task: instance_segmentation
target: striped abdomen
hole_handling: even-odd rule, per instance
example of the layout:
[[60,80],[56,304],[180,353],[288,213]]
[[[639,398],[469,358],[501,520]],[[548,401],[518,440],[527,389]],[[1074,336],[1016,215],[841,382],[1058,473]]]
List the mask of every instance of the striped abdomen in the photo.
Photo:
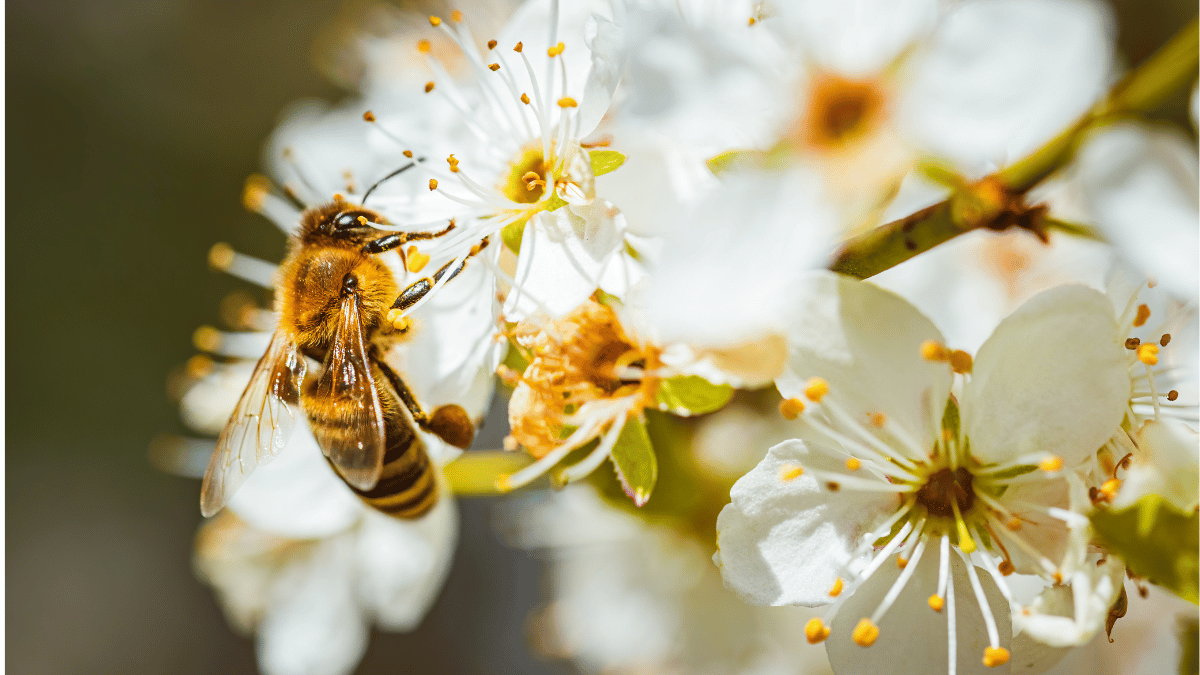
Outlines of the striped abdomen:
[[[397,402],[393,407],[385,404],[386,448],[381,476],[376,486],[367,492],[350,487],[367,504],[382,512],[395,517],[408,519],[420,517],[426,513],[436,504],[438,493],[436,475],[422,440],[418,436],[412,424]],[[380,387],[381,393],[388,388],[384,385]]]

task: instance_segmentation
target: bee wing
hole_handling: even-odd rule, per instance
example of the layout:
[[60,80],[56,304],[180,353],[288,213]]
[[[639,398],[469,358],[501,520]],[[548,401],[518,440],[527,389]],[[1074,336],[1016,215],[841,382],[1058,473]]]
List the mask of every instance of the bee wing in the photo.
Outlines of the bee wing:
[[217,440],[217,444],[203,479],[200,509],[205,516],[211,516],[221,509],[233,494],[255,468],[270,461],[283,449],[295,425],[300,389],[306,370],[306,363],[295,344],[283,330],[277,330],[267,350],[257,364],[249,382],[229,420]]
[[320,427],[313,427],[320,447],[347,483],[360,490],[369,490],[375,486],[382,470],[385,442],[383,409],[375,383],[359,313],[357,298],[353,293],[342,299],[335,335],[327,355],[324,371],[315,388],[315,396],[329,403],[332,410],[338,411],[339,428],[336,432]]

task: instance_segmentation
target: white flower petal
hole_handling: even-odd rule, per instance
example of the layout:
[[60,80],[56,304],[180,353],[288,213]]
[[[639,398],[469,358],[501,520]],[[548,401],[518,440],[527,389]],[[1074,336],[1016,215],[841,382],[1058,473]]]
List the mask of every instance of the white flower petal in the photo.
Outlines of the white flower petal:
[[962,397],[963,427],[973,454],[985,463],[1009,461],[1017,457],[1040,452],[1061,457],[1069,467],[1081,463],[1114,434],[1128,404],[1130,388],[1126,351],[1118,335],[1109,300],[1100,292],[1080,286],[1060,286],[1037,295],[1003,320],[979,351]]
[[1087,643],[1105,624],[1109,609],[1117,599],[1122,587],[1125,571],[1124,567],[1115,557],[1098,566],[1094,563],[1083,565],[1071,575],[1067,584],[1048,587],[1028,606],[1013,613],[1013,627],[1052,647],[1072,647]]
[[819,606],[833,601],[829,593],[838,577],[847,578],[852,565],[857,562],[853,555],[861,536],[869,531],[883,513],[898,506],[895,494],[858,492],[847,489],[836,492],[825,491],[811,474],[806,473],[787,481],[780,474],[798,465],[840,473],[845,467],[820,453],[810,452],[802,441],[790,440],[771,448],[766,457],[731,488],[731,503],[722,510],[717,521],[717,553],[713,556],[727,586],[750,604]]
[[728,178],[672,230],[647,286],[646,306],[651,321],[665,342],[677,341],[705,347],[726,347],[755,340],[771,333],[782,333],[796,304],[796,285],[805,270],[824,265],[832,249],[837,216],[824,199],[819,177],[805,170],[795,169],[784,172],[741,172]]
[[326,537],[346,529],[358,521],[366,507],[334,472],[325,459],[305,423],[299,423],[283,452],[269,464],[258,468],[246,481],[229,501],[228,508],[253,527],[271,533],[294,538],[311,538]]
[[375,620],[384,630],[409,631],[417,627],[439,595],[453,560],[458,532],[457,506],[453,496],[443,483],[439,495],[439,502],[428,514],[417,520],[400,520],[372,511],[366,513],[357,541],[357,593],[362,606],[375,612]]
[[275,584],[273,600],[259,627],[258,654],[260,666],[266,675],[345,675],[353,671],[367,646],[368,628],[353,594],[353,564],[351,544],[349,538],[335,538],[324,542],[313,549],[310,555],[292,562],[281,573]]
[[584,39],[591,55],[591,69],[588,74],[576,123],[575,136],[583,139],[594,131],[611,104],[613,95],[621,76],[624,54],[623,34],[621,28],[611,21],[594,13],[584,25]]
[[[847,599],[830,626],[831,633],[826,643],[833,672],[860,673],[887,673],[891,675],[923,675],[947,672],[948,660],[947,608],[938,614],[927,603],[928,598],[937,593],[939,562],[936,540],[933,540],[893,606],[878,623],[879,637],[871,647],[864,648],[854,643],[850,635],[859,621],[872,615],[899,575],[898,565],[885,563]],[[956,672],[960,675],[988,675],[1007,674],[1011,664],[988,668],[981,663],[984,649],[988,644],[988,636],[979,605],[975,598],[965,565],[957,554],[950,553],[950,566],[955,598],[956,654]],[[1001,647],[1009,645],[1012,632],[1008,605],[989,574],[976,567],[976,572],[994,616],[1000,617],[997,623]]]
[[826,272],[813,272],[807,279],[788,334],[789,350],[788,370],[776,382],[784,398],[803,398],[807,379],[820,376],[829,383],[829,396],[865,425],[868,413],[883,412],[925,448],[930,447],[940,429],[934,428],[933,419],[941,420],[953,376],[947,363],[926,361],[922,356],[922,344],[929,340],[943,343],[940,331],[904,299],[873,284]]
[[1058,133],[1091,106],[1106,86],[1111,53],[1109,20],[1097,4],[1075,0],[980,0],[962,3],[946,17],[935,38],[930,52],[914,67],[914,79],[902,104],[902,121],[925,147],[959,163],[969,173],[981,175],[992,165],[1006,165],[1025,156]]
[[1110,127],[1092,136],[1081,151],[1077,164],[1085,199],[1104,235],[1118,252],[1144,273],[1156,279],[1173,294],[1183,298],[1196,299],[1200,277],[1195,254],[1200,245],[1197,156],[1194,143],[1176,133],[1147,130],[1131,124]]
[[1130,505],[1145,494],[1157,494],[1185,512],[1190,511],[1200,502],[1200,437],[1197,432],[1181,421],[1167,417],[1146,421],[1138,434],[1139,453],[1134,455],[1134,463],[1125,475],[1121,489],[1113,503],[1114,509]]
[[938,0],[855,0],[851,2],[827,2],[820,0],[801,0],[778,4],[780,16],[788,24],[792,34],[811,53],[811,57],[823,66],[847,77],[864,77],[882,70],[934,27],[938,17],[939,4]]

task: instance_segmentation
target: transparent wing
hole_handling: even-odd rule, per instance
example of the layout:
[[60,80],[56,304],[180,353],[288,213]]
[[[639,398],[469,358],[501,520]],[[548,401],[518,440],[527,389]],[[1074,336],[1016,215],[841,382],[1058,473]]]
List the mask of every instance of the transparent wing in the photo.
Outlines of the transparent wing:
[[283,330],[276,330],[266,352],[259,361],[230,419],[217,439],[217,444],[203,479],[200,509],[205,516],[211,516],[221,509],[250,473],[259,465],[266,464],[283,449],[294,427],[298,411],[300,386],[305,374],[306,364],[296,345]]
[[323,451],[347,483],[363,491],[375,487],[381,473],[385,446],[383,409],[375,384],[359,314],[357,297],[350,293],[342,299],[335,335],[327,355],[324,371],[314,390],[312,398],[335,413],[339,424],[335,427],[314,425],[314,433]]

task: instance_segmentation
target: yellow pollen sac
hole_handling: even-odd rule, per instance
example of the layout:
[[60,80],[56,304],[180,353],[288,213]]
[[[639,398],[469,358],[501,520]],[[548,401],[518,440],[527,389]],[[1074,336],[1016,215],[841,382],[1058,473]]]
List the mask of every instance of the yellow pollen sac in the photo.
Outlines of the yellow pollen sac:
[[934,594],[929,597],[928,602],[930,608],[937,612],[941,612],[944,606],[944,599],[938,595]]
[[1010,654],[1008,650],[998,647],[989,647],[985,648],[982,661],[985,666],[990,667],[996,667],[1004,664],[1008,662],[1010,658]]
[[260,212],[267,195],[270,193],[271,185],[270,180],[261,174],[252,174],[246,179],[242,195],[242,202],[244,207],[253,212]]
[[998,571],[1004,576],[1009,576],[1015,572],[1015,567],[1012,562],[1008,560],[1003,560],[998,566]]
[[1019,531],[1022,527],[1022,520],[1018,517],[1014,515],[1006,524],[1007,529],[1011,531]]
[[499,70],[500,69],[500,65],[498,63],[488,64],[488,68],[494,72]]
[[462,22],[464,16],[462,11],[458,10],[452,10],[451,17],[452,21],[457,22]]
[[861,466],[861,462],[859,459],[852,457],[848,457],[845,463],[847,469],[853,471],[858,470]]
[[805,408],[804,402],[796,398],[790,398],[781,402],[779,408],[781,414],[785,419],[794,420],[798,418]]
[[430,255],[421,252],[414,246],[410,246],[407,252],[407,268],[409,272],[415,273],[421,271],[428,263],[430,259]]
[[487,48],[490,50],[495,49],[495,48],[498,44],[497,40],[492,39],[494,40],[489,40],[487,43]]
[[1051,456],[1042,460],[1038,465],[1041,470],[1045,472],[1055,472],[1060,470],[1063,468],[1064,462],[1061,457]]
[[429,181],[429,189],[432,191],[437,189],[438,185],[438,183],[436,179],[431,178]]
[[960,374],[967,374],[971,372],[973,365],[973,360],[970,354],[961,350],[953,350],[948,357],[953,372]]
[[197,328],[193,334],[193,345],[200,350],[210,352],[214,352],[218,350],[221,344],[222,340],[220,332],[211,326],[204,325]]
[[1053,574],[1053,578],[1055,585],[1061,585],[1063,581],[1063,576],[1061,571],[1057,571]]
[[1177,400],[1179,396],[1178,390],[1170,390],[1166,396],[1167,400],[1172,402]]
[[522,93],[520,99],[522,103],[527,105],[530,103],[530,99],[526,93]]
[[422,53],[429,53],[432,48],[430,41],[423,39],[417,43],[418,50]]
[[789,482],[803,475],[803,468],[798,465],[785,465],[780,468],[779,473],[780,479],[784,482]]
[[514,46],[513,51],[520,53],[523,49],[523,42],[519,42]]
[[1100,493],[1105,497],[1107,501],[1111,502],[1115,497],[1119,491],[1121,483],[1120,479],[1112,478],[1105,481],[1100,488]]
[[925,360],[939,362],[949,360],[949,352],[943,344],[933,340],[927,340],[921,344],[921,355]]
[[430,93],[435,87],[435,83],[432,81],[430,81],[425,84],[424,89],[425,93]]
[[1143,363],[1150,366],[1157,365],[1158,361],[1159,345],[1151,343],[1146,343],[1140,345],[1137,349],[1137,358]]
[[365,216],[358,216],[356,220],[362,225],[367,226],[371,223],[370,222]]
[[221,271],[227,270],[233,262],[235,255],[233,248],[228,244],[221,242],[211,246],[208,255],[208,262],[210,266],[216,270]]
[[1137,314],[1133,322],[1133,327],[1140,327],[1144,325],[1150,316],[1151,312],[1147,304],[1140,304],[1137,309]]
[[412,158],[413,154],[411,150],[404,150],[402,154],[407,158]]
[[1136,350],[1140,344],[1140,339],[1135,337],[1131,337],[1126,340],[1124,344],[1126,349],[1131,350]]
[[903,569],[907,566],[908,560],[900,556],[898,556],[896,560],[897,566],[899,569]]
[[876,641],[879,635],[879,628],[867,618],[863,618],[857,625],[852,633],[852,638],[855,643],[863,647],[869,647]]
[[363,113],[363,117],[364,121],[371,122],[375,122],[376,118],[372,112],[369,110]]
[[748,26],[753,26],[757,21],[755,17],[750,17],[748,20]]
[[877,428],[881,428],[885,426],[887,421],[887,416],[881,412],[877,412],[873,413],[869,413],[868,416],[871,424]]
[[815,376],[808,381],[805,391],[805,396],[812,401],[819,403],[824,396],[828,393],[829,389],[828,383],[823,379]]
[[435,27],[439,26],[442,22],[441,18],[434,16],[429,16],[429,22],[431,26]]
[[832,597],[837,597],[842,591],[844,586],[843,582],[841,578],[837,578],[828,594]]
[[557,56],[563,52],[565,48],[564,42],[558,42],[555,46],[551,47],[547,50],[548,57],[553,57]]
[[805,626],[805,633],[807,641],[811,644],[817,644],[824,641],[829,636],[830,632],[829,628],[825,626],[820,619],[814,617],[807,622]]
[[456,159],[453,154],[450,154],[447,159],[449,166],[451,172],[458,172],[458,168],[459,160]]
[[558,100],[557,104],[562,108],[572,108],[577,107],[577,103],[574,98],[568,97],[563,97]]
[[1168,333],[1166,333],[1161,336],[1159,343],[1161,347],[1166,347],[1170,342],[1172,336]]

